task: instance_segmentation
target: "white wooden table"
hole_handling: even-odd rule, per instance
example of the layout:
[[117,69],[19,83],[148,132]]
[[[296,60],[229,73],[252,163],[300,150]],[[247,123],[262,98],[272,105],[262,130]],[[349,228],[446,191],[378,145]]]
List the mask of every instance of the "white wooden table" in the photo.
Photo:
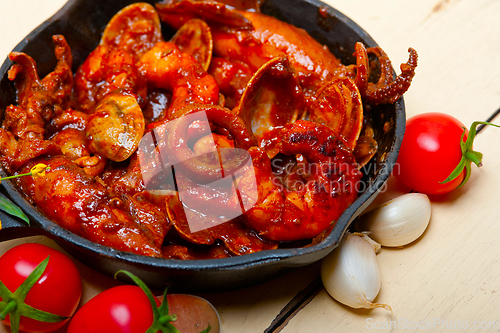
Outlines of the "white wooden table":
[[[337,303],[320,286],[317,292],[310,292],[317,287],[318,264],[303,268],[283,277],[258,286],[237,291],[202,295],[213,303],[221,314],[223,333],[262,332],[354,332],[377,331],[381,332],[426,331],[446,332],[451,331],[500,332],[500,206],[498,198],[500,183],[500,129],[487,126],[476,138],[475,149],[484,153],[484,167],[474,169],[470,182],[464,187],[448,195],[432,198],[432,217],[428,229],[419,240],[401,249],[383,249],[378,257],[382,275],[382,287],[377,302],[390,304],[395,316],[382,309],[366,310],[353,310]],[[366,30],[388,54],[396,68],[407,59],[407,50],[410,45],[419,52],[419,64],[411,89],[405,96],[407,116],[434,111],[449,113],[469,125],[475,120],[486,120],[500,108],[500,0],[377,0],[327,0],[326,2],[351,18]],[[17,43],[35,27],[53,14],[64,4],[66,0],[0,0],[0,57],[2,61]],[[84,290],[82,304],[101,291],[116,284],[114,280],[77,263],[83,276]],[[380,202],[409,191],[390,178],[388,189],[376,199]],[[43,237],[33,237],[0,243],[0,253],[21,242],[41,242],[58,248],[52,241]],[[308,295],[312,296],[301,305],[294,296]],[[10,332],[8,327],[0,325],[0,333]],[[284,307],[287,316],[278,316]],[[289,308],[290,303],[299,307],[295,310]],[[273,322],[277,316],[283,320],[279,323]]]

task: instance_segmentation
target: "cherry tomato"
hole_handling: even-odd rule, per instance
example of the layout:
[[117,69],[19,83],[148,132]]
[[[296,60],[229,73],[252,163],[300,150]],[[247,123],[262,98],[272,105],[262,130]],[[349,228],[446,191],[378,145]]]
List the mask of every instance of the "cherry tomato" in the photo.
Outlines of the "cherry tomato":
[[[466,176],[466,169],[464,164],[463,171],[459,172],[457,177],[446,183],[440,183],[446,180],[462,160],[463,153],[460,142],[462,137],[464,143],[468,136],[468,130],[459,120],[449,115],[441,113],[423,113],[408,119],[406,123],[406,130],[395,167],[393,172],[396,178],[411,189],[427,194],[443,194],[451,191],[458,187],[464,180]],[[466,161],[467,167],[470,167],[470,162]]]
[[[13,293],[17,290],[35,268],[49,256],[47,266],[40,277],[27,293],[24,303],[36,309],[69,318],[75,312],[81,298],[82,286],[80,274],[76,266],[67,256],[60,252],[44,245],[33,243],[26,243],[11,248],[0,257],[0,281]],[[50,323],[37,320],[20,315],[19,329],[24,332],[51,332],[63,326],[68,320]],[[3,322],[10,326],[10,316],[14,315],[11,311]]]
[[[125,332],[136,333],[144,333],[150,327],[153,322],[153,313],[151,304],[148,298],[141,288],[137,286],[126,285],[111,288],[104,291],[94,297],[82,306],[73,317],[68,328],[67,333],[83,333],[96,332],[119,333]],[[156,305],[160,305],[159,300]]]
[[167,295],[165,291],[161,301],[152,294],[148,287],[137,277],[128,271],[118,271],[122,273],[127,274],[138,286],[124,285],[111,288],[104,291],[93,298],[81,307],[74,316],[69,325],[67,333],[149,333],[164,332],[179,333],[179,329],[184,333],[191,333],[208,332],[219,333],[220,324],[217,312],[213,306],[205,300],[196,296],[179,294]]

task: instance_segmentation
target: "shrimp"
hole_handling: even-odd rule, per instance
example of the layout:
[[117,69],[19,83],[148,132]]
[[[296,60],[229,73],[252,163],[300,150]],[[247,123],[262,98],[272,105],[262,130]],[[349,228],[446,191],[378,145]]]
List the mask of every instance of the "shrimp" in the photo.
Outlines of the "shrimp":
[[126,7],[112,17],[106,26],[99,44],[78,69],[75,78],[74,98],[81,111],[89,114],[85,131],[85,140],[91,154],[83,156],[74,162],[83,167],[90,175],[98,175],[104,170],[107,160],[120,161],[128,159],[137,148],[138,143],[144,132],[145,120],[139,103],[144,104],[147,98],[147,91],[146,80],[138,73],[137,62],[140,57],[158,42],[163,40],[159,18],[153,6],[146,3],[137,3]]
[[74,98],[80,110],[88,113],[92,112],[96,105],[108,94],[117,90],[135,94],[145,101],[147,94],[146,83],[138,73],[136,63],[140,57],[162,39],[161,28],[158,16],[153,6],[146,3],[137,3],[126,7],[119,12],[110,20],[105,29],[99,44],[78,69],[75,76],[75,85]]
[[180,51],[176,45],[170,42],[159,42],[150,50],[143,55],[138,63],[138,67],[141,74],[151,85],[172,91],[172,100],[163,120],[170,120],[179,109],[187,105],[194,103],[210,104],[214,105],[219,103],[219,91],[217,83],[213,77],[203,70],[202,66],[195,58],[190,55]]
[[134,56],[120,49],[113,49],[106,45],[99,45],[78,69],[75,76],[75,99],[80,111],[90,114],[102,99],[109,94],[118,90],[138,95],[145,99],[146,93],[145,83],[138,73]]

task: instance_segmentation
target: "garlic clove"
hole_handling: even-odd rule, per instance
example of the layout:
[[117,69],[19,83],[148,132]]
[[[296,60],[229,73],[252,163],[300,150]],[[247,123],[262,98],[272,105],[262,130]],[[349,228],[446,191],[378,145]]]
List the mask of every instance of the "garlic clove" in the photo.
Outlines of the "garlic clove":
[[419,193],[408,193],[400,196],[385,203],[374,209],[362,214],[355,223],[355,229],[359,231],[367,231],[371,238],[383,246],[390,247],[400,247],[408,244],[414,241],[420,237],[426,229],[429,223],[431,215],[431,203],[427,195]]
[[321,269],[321,278],[324,286],[327,291],[334,299],[343,304],[353,308],[371,308],[382,307],[392,312],[390,306],[373,302],[380,290],[381,286],[381,277],[376,255],[377,248],[376,243],[371,240],[365,234],[355,233],[346,233],[338,247],[322,260]]

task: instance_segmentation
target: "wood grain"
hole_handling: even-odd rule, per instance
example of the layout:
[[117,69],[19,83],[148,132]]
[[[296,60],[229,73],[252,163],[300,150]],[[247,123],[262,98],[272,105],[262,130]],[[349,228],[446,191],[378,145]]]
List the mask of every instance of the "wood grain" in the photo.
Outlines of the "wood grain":
[[[484,167],[474,170],[469,184],[455,192],[441,197],[432,197],[432,217],[429,227],[419,240],[401,249],[384,248],[377,257],[382,273],[382,289],[376,301],[389,304],[395,312],[393,316],[385,310],[353,310],[333,300],[324,290],[297,314],[282,331],[286,333],[310,331],[319,332],[356,332],[377,331],[381,332],[424,331],[448,332],[456,330],[480,332],[498,332],[500,328],[500,302],[498,296],[500,285],[499,245],[500,227],[498,220],[500,209],[497,198],[500,179],[497,169],[500,165],[499,130],[488,126],[476,137],[475,149],[484,153]],[[500,3],[495,1],[418,1],[379,1],[376,6],[367,6],[367,1],[340,1],[330,0],[330,4],[342,11],[364,27],[385,50],[394,62],[401,57],[405,48],[412,45],[419,53],[419,65],[414,82],[405,97],[408,116],[424,112],[437,111],[449,113],[468,125],[475,120],[484,120],[496,113],[500,106],[500,88],[496,83],[500,73],[497,63],[499,47],[494,41],[500,39],[500,24],[495,20],[500,12]],[[374,204],[378,204],[408,191],[391,178],[387,192],[379,196]]]

